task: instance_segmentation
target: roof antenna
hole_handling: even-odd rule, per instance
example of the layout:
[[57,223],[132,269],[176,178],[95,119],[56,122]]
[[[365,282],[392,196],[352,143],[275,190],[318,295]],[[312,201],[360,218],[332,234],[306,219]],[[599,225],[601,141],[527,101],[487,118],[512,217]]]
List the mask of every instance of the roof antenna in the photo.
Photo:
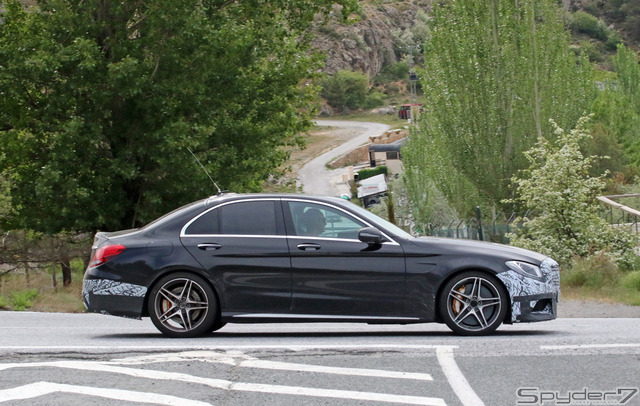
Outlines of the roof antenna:
[[196,161],[198,163],[205,173],[209,178],[217,190],[217,195],[223,194],[222,190],[221,190],[217,184],[212,178],[201,162],[199,160],[197,157],[189,147],[186,147],[188,151],[189,151]]

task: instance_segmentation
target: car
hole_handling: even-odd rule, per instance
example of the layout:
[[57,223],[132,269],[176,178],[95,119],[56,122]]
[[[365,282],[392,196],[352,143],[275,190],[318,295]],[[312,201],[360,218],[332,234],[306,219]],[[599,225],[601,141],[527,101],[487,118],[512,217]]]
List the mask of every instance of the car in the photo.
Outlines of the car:
[[328,197],[281,194],[244,194],[223,193],[183,206],[139,229],[96,233],[92,249],[92,256],[83,280],[83,301],[88,311],[131,318],[150,317],[156,328],[169,337],[192,337],[212,332],[229,323],[338,322],[361,322],[373,324],[445,323],[454,332],[461,335],[484,335],[494,332],[502,323],[533,322],[556,319],[560,291],[558,263],[544,255],[515,247],[485,242],[428,237],[415,238],[395,225],[344,199]]

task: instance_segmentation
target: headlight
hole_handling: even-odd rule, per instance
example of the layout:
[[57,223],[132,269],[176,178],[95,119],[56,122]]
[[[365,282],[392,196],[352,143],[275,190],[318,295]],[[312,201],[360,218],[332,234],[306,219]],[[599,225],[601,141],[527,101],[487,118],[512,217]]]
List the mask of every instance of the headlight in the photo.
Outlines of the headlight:
[[544,280],[543,274],[538,266],[529,263],[518,261],[507,261],[505,264],[511,269],[525,276],[533,278],[539,280]]

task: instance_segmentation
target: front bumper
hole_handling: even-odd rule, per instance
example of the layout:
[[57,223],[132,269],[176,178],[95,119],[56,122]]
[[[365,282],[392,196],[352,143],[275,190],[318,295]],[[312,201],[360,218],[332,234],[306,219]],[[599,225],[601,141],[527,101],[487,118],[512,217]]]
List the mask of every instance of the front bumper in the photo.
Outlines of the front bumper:
[[544,277],[540,280],[525,276],[512,270],[500,273],[496,275],[505,285],[511,299],[511,323],[522,322],[533,322],[549,320],[554,320],[557,316],[557,306],[560,295],[560,283],[559,268],[557,262],[547,257],[539,266]]
[[147,287],[143,286],[106,279],[84,279],[82,293],[83,301],[87,311],[123,317],[140,319],[142,314]]

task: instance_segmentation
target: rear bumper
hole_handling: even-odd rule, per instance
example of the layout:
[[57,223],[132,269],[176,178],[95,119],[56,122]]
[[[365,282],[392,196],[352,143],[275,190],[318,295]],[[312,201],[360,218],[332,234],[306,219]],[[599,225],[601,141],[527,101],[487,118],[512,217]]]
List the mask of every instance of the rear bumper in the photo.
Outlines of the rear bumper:
[[144,286],[104,279],[84,279],[82,292],[83,302],[88,312],[92,312],[124,317],[140,319],[142,314],[147,288]]

